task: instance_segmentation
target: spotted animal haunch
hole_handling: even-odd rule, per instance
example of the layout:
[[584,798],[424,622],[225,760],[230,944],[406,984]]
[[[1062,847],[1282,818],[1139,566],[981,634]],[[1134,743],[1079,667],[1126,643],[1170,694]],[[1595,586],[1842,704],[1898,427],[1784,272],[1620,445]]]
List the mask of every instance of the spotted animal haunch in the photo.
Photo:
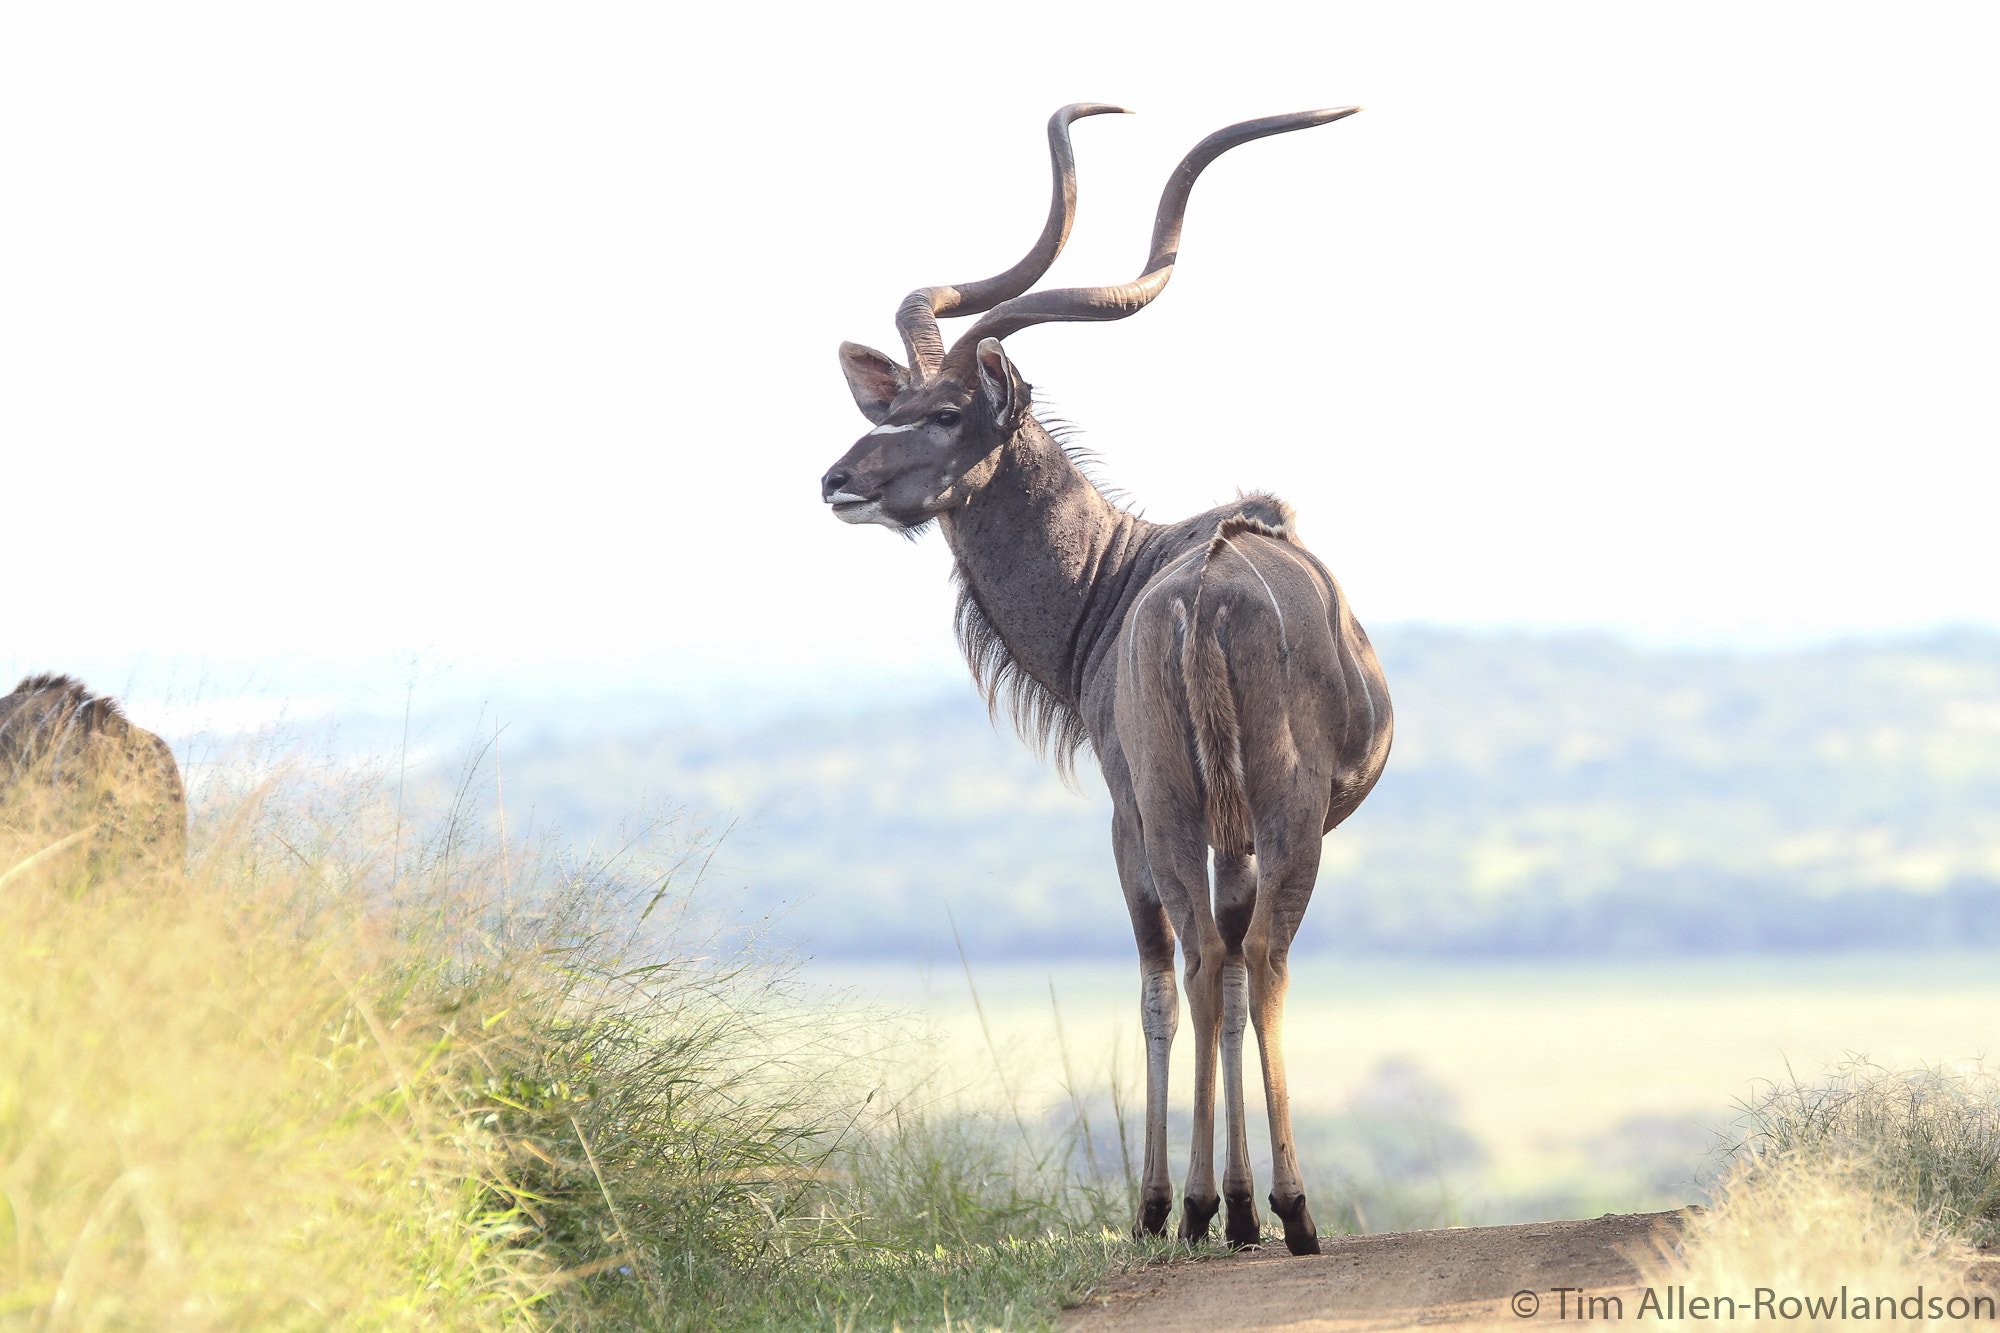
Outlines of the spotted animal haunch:
[[[82,683],[64,675],[28,676],[0,700],[0,829],[13,834],[16,850],[34,861],[74,848],[99,869],[140,858],[157,865],[178,868],[184,860],[187,840],[185,801],[180,772],[169,747],[159,737],[131,723],[113,699],[91,694]],[[20,861],[0,867],[0,876],[26,867]]]
[[[853,396],[872,427],[822,478],[822,497],[839,519],[910,532],[936,521],[955,556],[958,637],[988,704],[1009,706],[1025,738],[1051,747],[1065,768],[1085,744],[1096,754],[1113,802],[1112,850],[1137,940],[1147,1061],[1146,1148],[1137,1231],[1164,1233],[1173,1201],[1166,1159],[1167,1066],[1181,1011],[1172,964],[1178,938],[1195,1041],[1195,1122],[1179,1235],[1200,1239],[1226,1204],[1225,1238],[1240,1245],[1260,1239],[1244,1117],[1242,1058],[1246,1024],[1258,1033],[1273,1155],[1271,1202],[1293,1254],[1319,1250],[1293,1142],[1281,1032],[1289,952],[1315,884],[1323,837],[1358,807],[1384,769],[1393,732],[1389,698],[1375,654],[1333,576],[1299,541],[1290,507],[1261,493],[1171,525],[1148,522],[1108,501],[1031,412],[1031,389],[1001,346],[1006,335],[1038,323],[1118,320],[1144,308],[1169,281],[1191,186],[1207,163],[1238,143],[1342,119],[1353,107],[1252,120],[1210,135],[1181,162],[1162,194],[1146,269],[1129,285],[1029,292],[1067,240],[1076,202],[1070,123],[1120,108],[1084,103],[1060,109],[1048,124],[1055,187],[1047,224],[1032,251],[1009,271],[978,283],[918,289],[898,309],[906,363],[850,342],[839,354]],[[1226,1109],[1227,1157],[1218,1192],[1213,1153],[1218,1055]],[[981,318],[946,350],[936,319],[973,314]]]

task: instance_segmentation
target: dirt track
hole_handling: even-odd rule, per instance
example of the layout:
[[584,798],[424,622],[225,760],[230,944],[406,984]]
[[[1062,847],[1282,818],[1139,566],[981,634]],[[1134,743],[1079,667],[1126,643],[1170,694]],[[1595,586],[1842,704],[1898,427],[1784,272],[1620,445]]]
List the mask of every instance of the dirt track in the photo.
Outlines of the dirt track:
[[[1292,1257],[1277,1245],[1214,1261],[1160,1266],[1112,1278],[1064,1321],[1070,1333],[1156,1333],[1275,1330],[1291,1333],[1322,1333],[1497,1324],[1523,1326],[1577,1321],[1577,1295],[1556,1288],[1582,1288],[1584,1296],[1621,1297],[1626,1319],[1634,1317],[1642,1290],[1633,1261],[1679,1239],[1682,1213],[1666,1212],[1486,1228],[1464,1228],[1367,1236],[1323,1237],[1320,1256]],[[1526,1318],[1510,1304],[1523,1291],[1534,1293],[1539,1307]]]

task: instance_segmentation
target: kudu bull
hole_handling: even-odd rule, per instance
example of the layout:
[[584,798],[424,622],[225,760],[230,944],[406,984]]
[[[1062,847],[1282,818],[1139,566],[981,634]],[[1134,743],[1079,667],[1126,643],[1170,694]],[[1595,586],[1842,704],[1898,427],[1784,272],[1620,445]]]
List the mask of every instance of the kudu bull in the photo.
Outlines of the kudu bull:
[[[1137,281],[1121,286],[1029,292],[1065,244],[1076,203],[1070,122],[1122,108],[1077,103],[1048,122],[1055,190],[1046,226],[1034,249],[1012,269],[981,282],[916,290],[896,315],[909,364],[848,342],[839,355],[860,412],[875,424],[823,478],[823,498],[841,520],[909,532],[937,519],[956,559],[958,638],[988,705],[1007,702],[1023,734],[1067,765],[1086,741],[1096,754],[1113,801],[1112,847],[1142,961],[1141,1010],[1147,1053],[1146,1144],[1138,1232],[1164,1233],[1173,1191],[1165,1159],[1168,1059],[1180,1016],[1172,959],[1178,936],[1196,1041],[1193,1142],[1179,1235],[1198,1240],[1225,1202],[1227,1240],[1250,1245],[1260,1238],[1246,1138],[1241,1067],[1246,1018],[1258,1032],[1275,1177],[1269,1198],[1293,1254],[1318,1252],[1291,1131],[1281,1027],[1290,947],[1314,887],[1323,836],[1357,808],[1382,772],[1391,742],[1391,708],[1377,659],[1332,575],[1298,542],[1289,506],[1262,493],[1173,524],[1150,523],[1109,502],[1031,412],[1031,392],[1000,340],[1038,322],[1119,320],[1146,306],[1169,281],[1191,185],[1210,160],[1246,141],[1342,119],[1353,107],[1250,120],[1207,137],[1176,168],[1159,203],[1148,263]],[[1213,1158],[1218,1046],[1226,1100],[1228,1157],[1218,1197]],[[984,314],[947,352],[936,318]]]

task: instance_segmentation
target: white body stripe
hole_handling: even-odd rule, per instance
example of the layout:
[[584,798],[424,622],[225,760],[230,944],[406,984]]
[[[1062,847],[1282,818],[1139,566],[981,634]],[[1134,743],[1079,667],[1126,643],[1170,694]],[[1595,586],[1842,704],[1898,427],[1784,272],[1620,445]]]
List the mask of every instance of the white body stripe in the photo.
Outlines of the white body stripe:
[[[1163,576],[1195,555],[1201,553],[1199,549],[1187,552],[1157,572],[1127,617],[1127,624],[1136,625],[1138,615],[1144,604],[1157,589]],[[1136,645],[1136,634],[1128,642],[1128,658],[1135,676],[1137,672]]]
[[1239,555],[1252,570],[1263,586],[1278,618],[1285,671],[1288,679],[1289,675],[1289,646],[1283,613],[1273,590],[1246,550],[1237,548],[1226,538],[1221,538],[1222,542]]
[[1310,585],[1321,602],[1325,613],[1331,621],[1332,611],[1325,591],[1321,588],[1319,579],[1307,564],[1286,547],[1281,545],[1277,548],[1289,560],[1301,569]]

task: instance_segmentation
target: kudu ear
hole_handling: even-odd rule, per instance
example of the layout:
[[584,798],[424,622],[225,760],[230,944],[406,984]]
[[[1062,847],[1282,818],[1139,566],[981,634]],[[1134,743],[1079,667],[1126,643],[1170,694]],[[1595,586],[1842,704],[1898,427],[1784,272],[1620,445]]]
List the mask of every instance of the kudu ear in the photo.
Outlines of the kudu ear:
[[885,420],[895,397],[909,385],[909,375],[905,368],[879,351],[853,342],[843,342],[839,351],[841,366],[859,410],[870,421],[879,424]]
[[1005,353],[998,338],[982,339],[975,350],[981,396],[996,427],[1007,431],[1016,427],[1028,409],[1031,390]]

